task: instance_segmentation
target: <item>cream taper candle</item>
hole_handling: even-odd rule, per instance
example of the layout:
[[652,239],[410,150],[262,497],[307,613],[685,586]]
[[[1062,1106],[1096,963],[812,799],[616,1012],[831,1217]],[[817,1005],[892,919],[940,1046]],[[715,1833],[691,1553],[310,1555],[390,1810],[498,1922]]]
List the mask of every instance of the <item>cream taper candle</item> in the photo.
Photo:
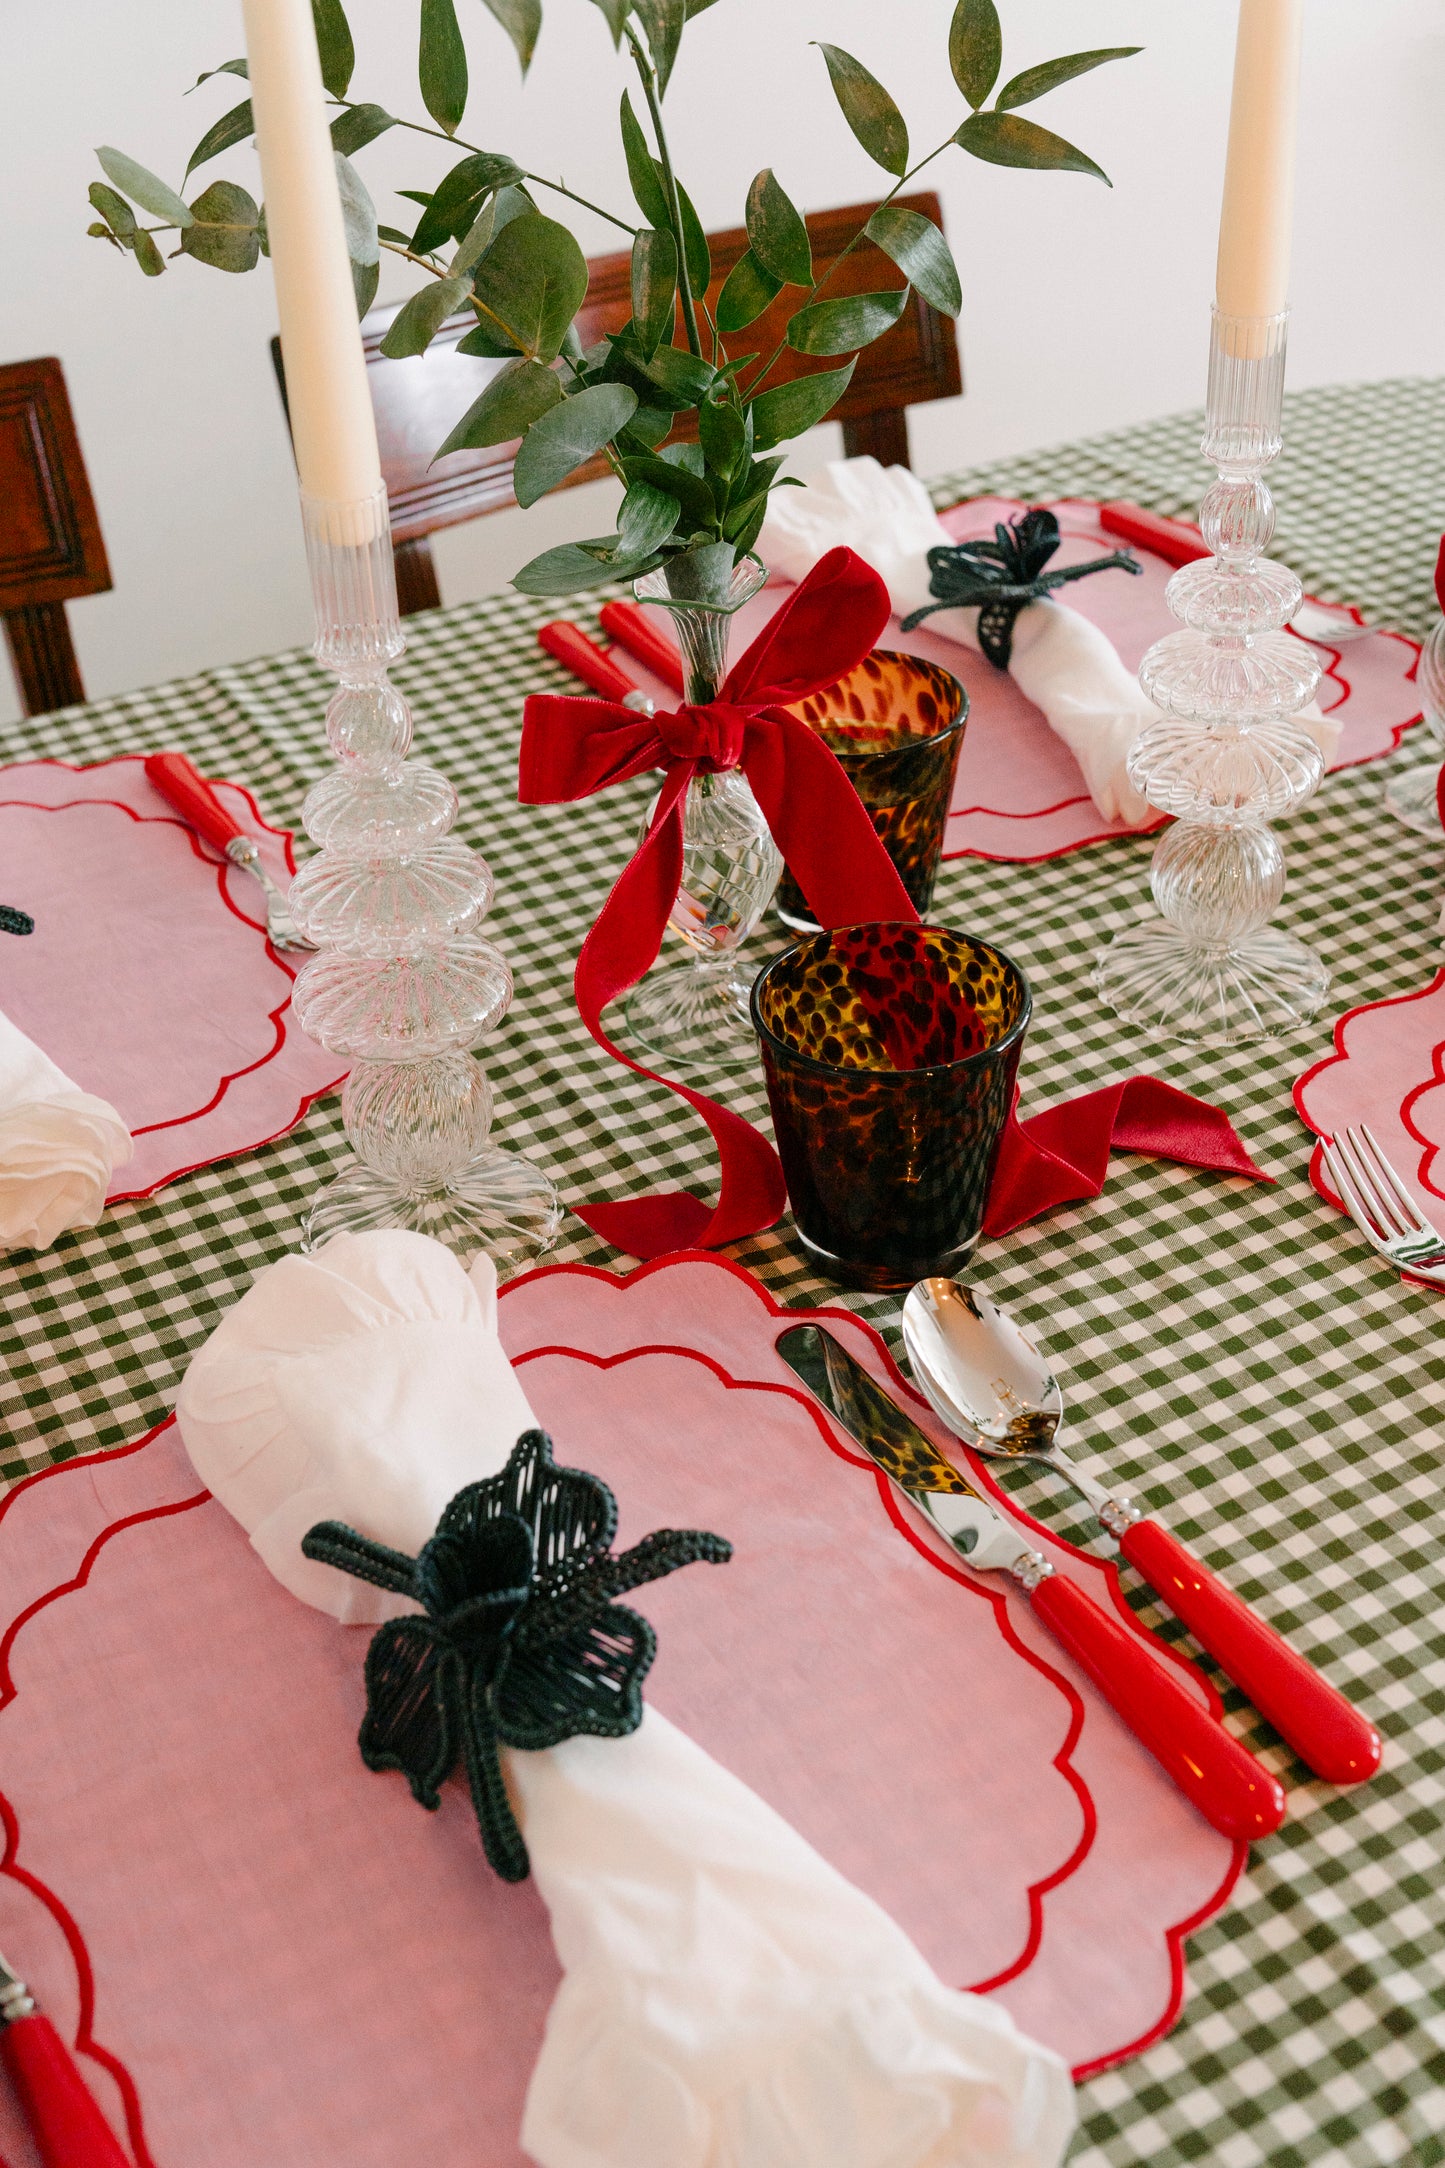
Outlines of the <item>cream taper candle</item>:
[[1222,316],[1251,317],[1273,316],[1287,305],[1303,0],[1241,0],[1217,266],[1216,304]]
[[310,0],[242,0],[269,247],[275,282],[291,429],[301,486],[312,497],[344,502],[373,499],[381,484],[380,464]]

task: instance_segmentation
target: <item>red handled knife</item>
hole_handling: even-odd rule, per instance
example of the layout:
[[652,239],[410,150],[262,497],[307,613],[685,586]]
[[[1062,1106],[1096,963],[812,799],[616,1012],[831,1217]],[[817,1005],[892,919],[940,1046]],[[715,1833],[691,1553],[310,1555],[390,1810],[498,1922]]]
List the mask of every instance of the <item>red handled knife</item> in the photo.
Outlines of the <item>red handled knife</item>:
[[1281,1785],[1187,1689],[1173,1663],[1151,1654],[1145,1641],[1025,1542],[1016,1526],[996,1510],[830,1332],[811,1324],[786,1329],[776,1341],[778,1353],[833,1418],[945,1539],[971,1569],[1005,1572],[1023,1589],[1035,1613],[1189,1800],[1223,1835],[1252,1842],[1277,1830],[1287,1803]]
[[653,713],[654,703],[620,666],[613,655],[589,638],[582,628],[570,621],[558,620],[544,624],[537,632],[538,645],[595,691],[646,714]]

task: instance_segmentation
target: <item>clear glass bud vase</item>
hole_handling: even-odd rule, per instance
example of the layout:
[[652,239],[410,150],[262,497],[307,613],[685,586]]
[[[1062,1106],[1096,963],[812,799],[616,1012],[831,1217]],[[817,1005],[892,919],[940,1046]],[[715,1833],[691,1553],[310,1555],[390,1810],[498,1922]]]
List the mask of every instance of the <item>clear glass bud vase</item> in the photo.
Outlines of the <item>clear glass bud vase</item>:
[[1274,504],[1263,474],[1280,451],[1287,312],[1256,319],[1214,312],[1203,454],[1219,471],[1201,509],[1201,530],[1212,555],[1182,567],[1169,582],[1166,599],[1181,628],[1155,643],[1140,665],[1140,683],[1161,714],[1140,735],[1127,761],[1129,777],[1154,809],[1176,817],[1155,850],[1150,885],[1161,916],[1119,933],[1099,957],[1096,979],[1102,998],[1122,1016],[1173,1037],[1222,1044],[1280,1035],[1311,1019],[1328,992],[1328,972],[1312,950],[1269,922],[1285,890],[1284,855],[1269,822],[1299,807],[1320,783],[1324,763],[1314,737],[1296,718],[1315,693],[1321,668],[1309,645],[1284,630],[1303,598],[1298,578],[1263,555],[1274,529]]
[[492,901],[493,879],[481,856],[450,834],[459,807],[455,789],[436,769],[406,758],[412,739],[411,711],[386,674],[402,649],[385,491],[352,505],[301,497],[321,662],[340,679],[327,711],[327,735],[337,765],[309,791],[302,810],[306,833],[319,848],[291,884],[290,903],[298,928],[318,949],[296,979],[292,1006],[303,1031],[352,1065],[342,1096],[343,1121],[355,1158],[317,1198],[305,1224],[308,1249],[338,1233],[402,1227],[432,1234],[466,1257],[484,1248],[509,1266],[525,1262],[554,1241],[561,1213],[552,1183],[532,1162],[491,1145],[492,1089],[472,1051],[507,1013],[513,985],[505,957],[478,929]]
[[[633,992],[625,1010],[627,1039],[631,1048],[668,1073],[756,1063],[757,1045],[748,1003],[754,974],[737,953],[764,915],[782,873],[782,859],[745,776],[733,770],[693,777],[684,802],[683,878],[668,922],[693,952],[690,961],[654,969]],[[687,705],[700,707],[716,698],[726,675],[731,616],[764,586],[767,569],[753,556],[734,566],[730,544],[680,554],[634,584],[638,601],[662,605],[673,617],[682,654]]]

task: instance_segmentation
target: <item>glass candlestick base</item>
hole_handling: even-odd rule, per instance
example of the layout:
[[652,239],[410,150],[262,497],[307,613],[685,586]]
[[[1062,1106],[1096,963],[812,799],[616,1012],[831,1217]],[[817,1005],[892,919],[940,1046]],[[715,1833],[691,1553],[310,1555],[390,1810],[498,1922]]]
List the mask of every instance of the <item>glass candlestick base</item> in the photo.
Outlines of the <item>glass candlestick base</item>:
[[486,863],[449,834],[458,810],[456,792],[437,772],[406,758],[412,738],[411,712],[386,675],[402,648],[385,491],[370,498],[344,504],[301,498],[316,618],[318,659],[340,680],[327,711],[328,740],[338,765],[308,793],[303,820],[318,852],[295,877],[289,901],[298,926],[318,950],[297,976],[291,1005],[302,1030],[352,1065],[343,1094],[341,1115],[355,1158],[315,1201],[305,1223],[304,1246],[313,1249],[336,1234],[394,1228],[432,1234],[466,1259],[484,1249],[506,1266],[522,1265],[555,1242],[562,1211],[546,1174],[490,1142],[493,1093],[473,1050],[505,1016],[513,990],[506,958],[479,930],[494,889]]
[[702,1070],[757,1064],[757,1042],[749,1008],[753,973],[729,953],[710,961],[701,958],[652,971],[633,992],[624,1009],[628,1043],[652,1063],[669,1071]]
[[1442,841],[1442,826],[1438,795],[1441,769],[1438,763],[1411,768],[1392,778],[1386,787],[1385,803],[1392,815],[1406,827],[1437,842]]
[[1099,961],[1095,982],[1104,1001],[1125,1020],[1164,1035],[1210,1044],[1232,1044],[1281,1035],[1311,1020],[1328,992],[1329,972],[1311,949],[1283,930],[1267,926],[1212,952],[1177,926],[1158,918],[1117,935]]
[[561,1210],[549,1179],[525,1158],[490,1145],[443,1182],[430,1187],[412,1188],[357,1161],[319,1193],[305,1221],[304,1247],[314,1250],[337,1233],[399,1228],[431,1235],[465,1258],[483,1249],[503,1267],[520,1267],[553,1245],[560,1227]]
[[[1310,1020],[1328,991],[1328,972],[1315,954],[1291,935],[1268,925],[1286,886],[1284,853],[1272,829],[1246,807],[1233,816],[1209,821],[1181,819],[1156,844],[1150,885],[1161,917],[1117,934],[1098,959],[1095,984],[1103,999],[1127,1020],[1171,1037],[1223,1044],[1281,1035]],[[1307,733],[1298,729],[1301,762],[1306,747],[1318,763],[1318,753]]]

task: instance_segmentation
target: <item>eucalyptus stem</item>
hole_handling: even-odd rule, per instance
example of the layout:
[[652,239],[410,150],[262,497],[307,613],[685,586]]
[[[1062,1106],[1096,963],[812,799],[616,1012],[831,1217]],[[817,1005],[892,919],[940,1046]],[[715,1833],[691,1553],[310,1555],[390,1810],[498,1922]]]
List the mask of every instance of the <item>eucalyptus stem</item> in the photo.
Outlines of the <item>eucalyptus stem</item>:
[[617,227],[635,239],[639,230],[626,221],[603,209],[560,183],[532,173],[523,171],[523,179],[534,183],[565,197]]
[[[564,196],[635,238],[638,228],[559,183],[527,171],[521,171],[521,178]],[[453,145],[476,155],[488,155],[481,147],[458,137],[448,136],[442,131],[408,119],[393,116],[393,124]],[[359,102],[341,98],[330,98],[327,103],[345,110],[354,110]]]
[[[406,246],[378,237],[380,247],[398,255],[427,271],[436,278],[443,279],[450,275],[446,268],[419,254]],[[463,298],[479,317],[487,316],[507,338],[515,338],[510,327],[471,290]]]
[[701,358],[702,351],[689,275],[679,192],[665,133],[656,85],[655,71],[635,32],[629,25],[627,35],[654,127],[663,182],[678,260],[678,288],[688,346],[693,355]]
[[[811,284],[803,307],[810,305],[827,285],[840,265],[866,235],[868,224],[877,211],[887,206],[912,179],[954,142],[955,136],[951,135],[897,179],[893,187],[870,211],[869,217],[832,260],[821,276]],[[751,401],[787,346],[786,334],[747,387],[745,397]]]
[[445,268],[433,260],[414,251],[407,245],[390,241],[378,235],[379,247],[396,254],[417,265],[437,278],[444,278],[448,275]]

